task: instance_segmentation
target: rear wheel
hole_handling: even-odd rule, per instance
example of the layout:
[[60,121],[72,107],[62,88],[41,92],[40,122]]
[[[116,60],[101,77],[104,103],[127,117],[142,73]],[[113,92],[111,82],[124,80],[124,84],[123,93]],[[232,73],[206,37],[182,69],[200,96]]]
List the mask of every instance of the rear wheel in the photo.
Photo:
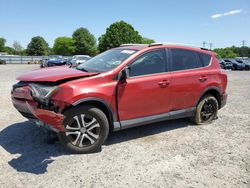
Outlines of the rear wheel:
[[218,110],[219,107],[217,99],[214,96],[210,95],[206,95],[206,96],[202,98],[197,106],[196,110],[195,115],[193,118],[193,122],[197,125],[208,124],[212,122],[213,120],[217,118]]
[[66,149],[73,153],[90,153],[98,150],[105,141],[108,135],[109,131],[109,124],[106,115],[99,109],[93,106],[80,106],[69,110],[64,113],[66,117],[64,121],[64,125],[66,129],[66,132],[62,132],[58,133],[59,140]]

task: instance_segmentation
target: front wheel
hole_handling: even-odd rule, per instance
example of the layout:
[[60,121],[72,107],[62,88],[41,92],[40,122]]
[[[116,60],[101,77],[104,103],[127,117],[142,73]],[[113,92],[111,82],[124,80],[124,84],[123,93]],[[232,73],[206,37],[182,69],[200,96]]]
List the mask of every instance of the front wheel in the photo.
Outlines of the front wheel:
[[80,106],[69,110],[65,112],[65,116],[64,125],[67,131],[58,133],[59,140],[66,149],[73,153],[89,153],[94,152],[101,148],[101,146],[105,141],[108,135],[109,131],[109,124],[106,115],[99,109],[93,106]]
[[206,95],[206,96],[202,98],[196,108],[195,116],[193,118],[193,122],[197,125],[208,124],[212,122],[213,120],[217,118],[218,110],[219,107],[217,99],[214,96],[210,95]]

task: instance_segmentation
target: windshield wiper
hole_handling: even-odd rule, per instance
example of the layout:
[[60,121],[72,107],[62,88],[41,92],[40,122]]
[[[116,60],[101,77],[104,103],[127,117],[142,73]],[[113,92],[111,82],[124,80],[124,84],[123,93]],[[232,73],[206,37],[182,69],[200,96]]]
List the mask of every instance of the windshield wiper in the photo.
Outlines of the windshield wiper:
[[90,72],[86,70],[87,69],[81,68],[76,67],[77,70],[80,70],[86,72]]

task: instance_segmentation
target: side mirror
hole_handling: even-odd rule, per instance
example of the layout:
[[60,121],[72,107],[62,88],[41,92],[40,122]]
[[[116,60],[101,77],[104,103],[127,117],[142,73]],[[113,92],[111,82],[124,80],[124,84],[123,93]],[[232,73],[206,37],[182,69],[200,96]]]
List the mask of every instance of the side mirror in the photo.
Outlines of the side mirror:
[[129,76],[129,68],[127,67],[123,69],[118,75],[118,80],[121,81],[125,81]]

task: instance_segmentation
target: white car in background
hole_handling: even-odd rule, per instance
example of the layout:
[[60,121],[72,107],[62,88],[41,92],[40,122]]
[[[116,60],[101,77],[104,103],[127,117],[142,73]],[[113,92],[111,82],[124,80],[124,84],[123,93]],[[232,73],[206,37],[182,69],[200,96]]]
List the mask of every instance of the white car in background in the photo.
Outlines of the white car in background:
[[73,65],[71,66],[76,66],[85,62],[90,59],[91,59],[91,57],[87,55],[76,55],[74,56],[73,56],[71,60],[70,60],[68,64]]

